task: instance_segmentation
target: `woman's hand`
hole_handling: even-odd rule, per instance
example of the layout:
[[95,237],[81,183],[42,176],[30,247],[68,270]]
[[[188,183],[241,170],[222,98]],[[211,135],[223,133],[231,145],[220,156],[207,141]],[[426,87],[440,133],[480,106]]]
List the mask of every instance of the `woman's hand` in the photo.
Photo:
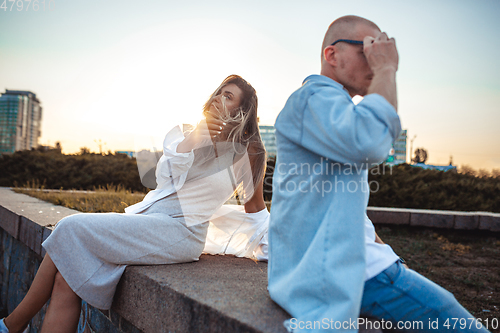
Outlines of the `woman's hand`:
[[185,153],[189,152],[194,149],[206,145],[212,144],[212,140],[221,134],[226,124],[222,121],[216,118],[209,114],[207,114],[205,119],[201,120],[192,132],[188,134],[184,140],[177,146],[177,153]]

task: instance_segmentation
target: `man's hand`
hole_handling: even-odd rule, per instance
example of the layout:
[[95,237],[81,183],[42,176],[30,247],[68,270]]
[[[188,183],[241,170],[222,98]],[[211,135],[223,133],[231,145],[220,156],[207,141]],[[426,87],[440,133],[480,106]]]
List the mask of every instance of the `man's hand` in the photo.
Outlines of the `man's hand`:
[[364,38],[364,53],[368,63],[373,73],[373,76],[371,84],[368,90],[368,94],[376,93],[382,96],[397,109],[396,72],[398,68],[399,57],[396,47],[394,38],[389,39],[385,33],[381,33],[375,38],[368,36]]
[[212,145],[212,139],[221,134],[226,124],[222,121],[213,117],[211,114],[207,114],[205,119],[201,120],[192,132],[188,134],[184,140],[177,146],[177,153],[187,153],[193,149],[198,148],[204,145]]
[[364,52],[366,59],[375,76],[380,71],[387,69],[391,69],[397,72],[399,59],[394,37],[389,39],[386,33],[381,33],[375,38],[368,36],[364,38]]

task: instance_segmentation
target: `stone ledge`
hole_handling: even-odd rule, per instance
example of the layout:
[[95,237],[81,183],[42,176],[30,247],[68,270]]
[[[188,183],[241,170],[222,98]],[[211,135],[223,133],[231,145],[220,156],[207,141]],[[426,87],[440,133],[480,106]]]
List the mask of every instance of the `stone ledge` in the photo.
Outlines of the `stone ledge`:
[[371,221],[375,224],[395,224],[417,226],[440,228],[456,229],[461,230],[487,230],[496,232],[500,231],[500,213],[478,212],[469,212],[419,209],[392,208],[374,207],[368,207],[367,214]]
[[383,209],[374,207],[368,207],[367,214],[370,219],[373,223],[386,224],[410,224],[410,212],[402,209],[392,208]]
[[431,227],[452,229],[454,226],[454,216],[449,214],[436,213],[429,213],[425,212],[423,213],[412,212],[410,215],[410,226],[418,226]]
[[[27,195],[16,193],[9,188],[4,187],[0,187],[0,212],[5,209],[18,216],[22,216],[38,225],[50,227],[66,216],[77,213],[77,211],[64,207],[52,204]],[[10,234],[17,239],[19,235]],[[4,225],[0,222],[0,227]],[[4,230],[8,231],[5,227]]]
[[19,235],[19,228],[20,220],[19,215],[1,206],[0,207],[0,227],[10,234],[11,235],[16,239],[18,239]]
[[[129,266],[119,284],[112,309],[121,316],[130,320],[138,328],[144,332],[211,332],[215,333],[232,332],[287,332],[281,323],[290,316],[270,299],[267,290],[267,263],[258,262],[231,256],[222,256],[202,255],[198,262],[185,264],[150,266]],[[141,308],[155,309],[156,314],[145,313]]]

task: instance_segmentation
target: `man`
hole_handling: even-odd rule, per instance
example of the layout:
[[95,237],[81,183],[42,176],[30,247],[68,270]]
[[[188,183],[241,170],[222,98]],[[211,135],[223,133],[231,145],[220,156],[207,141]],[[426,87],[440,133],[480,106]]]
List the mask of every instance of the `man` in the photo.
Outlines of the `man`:
[[[394,141],[402,130],[397,112],[396,73],[398,66],[398,56],[394,39],[388,37],[372,22],[356,16],[346,16],[338,19],[330,25],[323,41],[321,75],[312,75],[305,79],[303,86],[292,94],[275,123],[278,151],[273,183],[273,200],[269,233],[270,238],[269,287],[271,297],[294,317],[286,325],[292,332],[329,330],[346,331],[357,331],[358,315],[380,318],[388,329],[387,319],[394,328],[397,324],[408,325],[406,321],[416,321],[414,328],[431,331],[438,328],[433,321],[438,320],[439,330],[454,331],[442,327],[448,317],[474,318],[459,305],[450,293],[402,265],[393,250],[376,236],[373,226],[365,214],[370,190],[367,182],[368,168],[384,161]],[[366,96],[356,106],[351,99],[356,95]],[[482,327],[478,321],[471,326]]]

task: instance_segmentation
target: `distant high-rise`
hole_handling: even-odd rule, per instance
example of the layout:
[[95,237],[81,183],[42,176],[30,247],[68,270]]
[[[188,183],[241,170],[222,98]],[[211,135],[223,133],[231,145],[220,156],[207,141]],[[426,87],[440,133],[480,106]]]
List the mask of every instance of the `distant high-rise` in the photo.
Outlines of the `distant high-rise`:
[[42,108],[35,94],[29,91],[7,90],[0,97],[0,154],[12,153],[18,150],[22,150],[34,148],[38,147],[38,140],[41,134],[41,130]]
[[276,141],[275,130],[274,126],[266,125],[259,125],[260,134],[266,150],[268,157],[276,157],[277,151]]
[[394,143],[392,148],[386,161],[387,164],[397,164],[406,163],[407,147],[406,148],[407,140],[407,130],[402,130],[402,131],[399,136]]

